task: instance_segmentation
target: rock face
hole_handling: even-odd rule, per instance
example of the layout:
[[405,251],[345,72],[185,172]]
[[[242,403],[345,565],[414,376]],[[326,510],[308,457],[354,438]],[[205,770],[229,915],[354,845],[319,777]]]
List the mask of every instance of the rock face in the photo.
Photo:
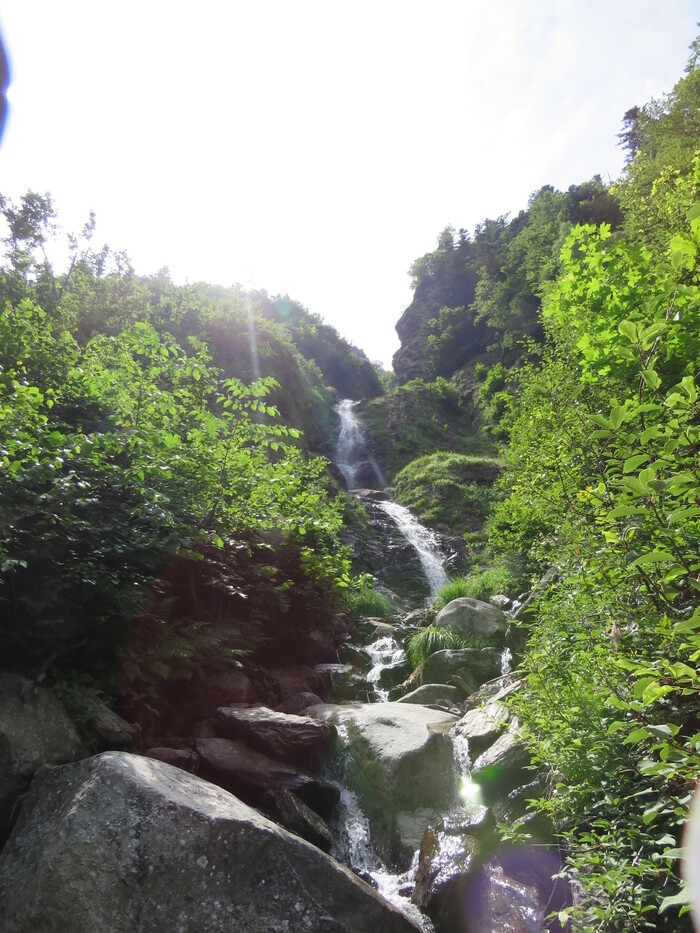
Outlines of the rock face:
[[[415,887],[412,897],[414,903],[427,912],[439,931],[457,931],[465,929],[465,903],[468,899],[474,876],[479,867],[479,843],[473,836],[452,834],[427,830],[421,843]],[[496,933],[487,927],[480,933]]]
[[420,673],[420,684],[456,684],[467,693],[471,693],[487,681],[497,676],[500,671],[500,653],[494,648],[468,648],[454,650],[446,649],[432,654],[425,662]]
[[510,714],[506,706],[499,702],[492,702],[482,707],[478,707],[467,712],[456,727],[456,733],[469,741],[470,754],[479,754],[496,740],[504,730],[510,718]]
[[60,768],[45,769],[34,781],[12,836],[0,858],[0,927],[6,933],[53,933],[57,928],[76,933],[132,933],[138,929],[152,933],[205,930],[209,933],[267,933],[271,931],[335,933],[369,930],[385,933],[408,933],[417,929],[350,872],[312,846],[280,828],[223,790],[157,761],[116,751]]
[[498,647],[502,647],[505,643],[505,638],[508,622],[502,610],[486,602],[467,597],[462,597],[450,601],[439,613],[434,623],[435,627],[448,629],[468,639],[472,638],[483,639],[484,643]]
[[400,836],[399,814],[403,814],[402,821],[406,825],[406,814],[424,810],[427,814],[449,806],[455,801],[456,785],[451,741],[446,733],[455,719],[454,715],[416,705],[391,703],[365,704],[344,707],[328,705],[312,708],[309,713],[336,725],[341,738],[338,750],[345,784],[356,793],[369,822],[375,847],[384,858],[396,864],[405,859],[410,844]]
[[113,711],[90,688],[76,686],[73,697],[73,703],[79,712],[79,721],[83,722],[97,734],[106,747],[124,749],[131,747],[137,736],[138,730]]
[[438,708],[447,704],[454,705],[459,704],[463,697],[462,692],[457,687],[445,684],[425,684],[400,698],[397,702],[417,704],[434,708]]
[[492,800],[518,786],[524,785],[532,781],[532,772],[527,770],[530,763],[530,757],[525,747],[512,732],[505,732],[473,763],[472,774],[473,779],[481,785],[485,797]]
[[0,677],[0,838],[8,831],[19,795],[27,788],[34,774],[42,764],[59,764],[76,760],[84,755],[78,734],[60,701],[51,691],[19,675],[3,673]]
[[304,762],[308,761],[314,752],[326,743],[329,729],[317,720],[309,717],[273,711],[266,707],[258,706],[247,708],[223,707],[216,710],[212,717],[214,728],[221,737],[242,740],[251,747],[271,756],[287,761]]

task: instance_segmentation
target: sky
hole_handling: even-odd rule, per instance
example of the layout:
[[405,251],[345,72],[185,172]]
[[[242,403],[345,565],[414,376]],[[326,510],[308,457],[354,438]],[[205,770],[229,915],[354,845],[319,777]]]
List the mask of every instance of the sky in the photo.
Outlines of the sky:
[[97,215],[96,239],[128,252],[138,273],[151,274],[168,265],[173,279],[243,285],[293,297],[387,367],[399,343],[393,327],[411,299],[409,268],[415,259],[433,249],[446,225],[471,230],[485,218],[517,213],[544,183],[565,189],[598,173],[606,180],[620,176],[624,158],[616,137],[625,111],[671,90],[683,71],[700,16],[700,0],[374,0],[269,0],[96,2],[92,0],[3,0],[0,23],[11,64],[10,110],[0,153],[0,192],[15,199],[28,189],[51,193],[64,228],[79,231],[93,209]]

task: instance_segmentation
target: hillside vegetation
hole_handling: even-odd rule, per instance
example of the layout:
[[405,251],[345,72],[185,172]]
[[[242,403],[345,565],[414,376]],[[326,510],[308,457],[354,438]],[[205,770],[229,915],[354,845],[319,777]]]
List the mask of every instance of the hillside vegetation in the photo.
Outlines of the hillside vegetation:
[[[396,326],[403,345],[394,359],[399,386],[367,409],[374,442],[396,460],[392,480],[397,495],[437,527],[469,535],[477,521],[487,521],[487,562],[465,582],[456,580],[452,593],[488,596],[497,582],[548,579],[550,584],[523,616],[525,687],[512,702],[532,754],[549,778],[543,794],[531,805],[552,819],[577,900],[557,917],[574,931],[690,931],[686,892],[679,881],[682,835],[700,770],[700,397],[700,45],[696,42],[685,74],[668,97],[628,111],[620,138],[628,153],[624,178],[610,187],[597,178],[563,192],[543,187],[516,218],[483,222],[474,233],[443,231],[436,250],[413,264],[415,299]],[[429,425],[410,442],[418,458],[408,462],[393,452],[392,420],[402,392],[419,383],[424,394],[453,398],[457,414],[434,444]],[[500,442],[505,473],[495,492],[480,495],[473,445]],[[506,837],[527,842],[528,815],[517,826],[501,827]]]

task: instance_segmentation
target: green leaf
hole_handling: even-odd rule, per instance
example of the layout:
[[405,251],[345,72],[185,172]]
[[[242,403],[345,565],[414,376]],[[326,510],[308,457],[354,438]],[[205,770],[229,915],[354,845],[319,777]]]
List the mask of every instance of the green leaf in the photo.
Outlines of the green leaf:
[[660,550],[656,550],[642,555],[634,561],[634,566],[646,566],[658,563],[672,562],[676,561],[674,555],[666,551]]
[[630,457],[624,462],[623,473],[629,473],[635,470],[644,463],[649,460],[649,454],[638,454]]
[[618,332],[623,336],[627,337],[630,342],[636,344],[638,339],[637,332],[637,326],[631,320],[622,320],[618,325]]
[[690,894],[688,888],[684,885],[676,895],[665,897],[661,902],[659,909],[660,914],[666,911],[669,907],[690,904]]

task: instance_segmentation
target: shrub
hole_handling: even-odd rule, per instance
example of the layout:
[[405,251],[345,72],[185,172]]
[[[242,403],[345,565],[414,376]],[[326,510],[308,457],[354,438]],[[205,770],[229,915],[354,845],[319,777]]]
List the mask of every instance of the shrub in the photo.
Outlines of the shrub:
[[490,567],[482,568],[475,568],[466,578],[455,578],[439,590],[433,602],[434,608],[440,609],[456,598],[467,597],[487,601],[489,597],[498,593],[513,594],[526,584],[521,572],[502,563]]
[[360,577],[360,582],[358,586],[348,592],[347,603],[348,610],[352,616],[360,618],[374,617],[385,618],[390,615],[392,610],[389,599],[383,594],[375,590],[371,582]]
[[433,654],[444,649],[456,649],[476,646],[464,637],[449,629],[437,628],[431,625],[420,630],[411,638],[407,647],[407,654],[412,667],[415,668],[426,661]]

